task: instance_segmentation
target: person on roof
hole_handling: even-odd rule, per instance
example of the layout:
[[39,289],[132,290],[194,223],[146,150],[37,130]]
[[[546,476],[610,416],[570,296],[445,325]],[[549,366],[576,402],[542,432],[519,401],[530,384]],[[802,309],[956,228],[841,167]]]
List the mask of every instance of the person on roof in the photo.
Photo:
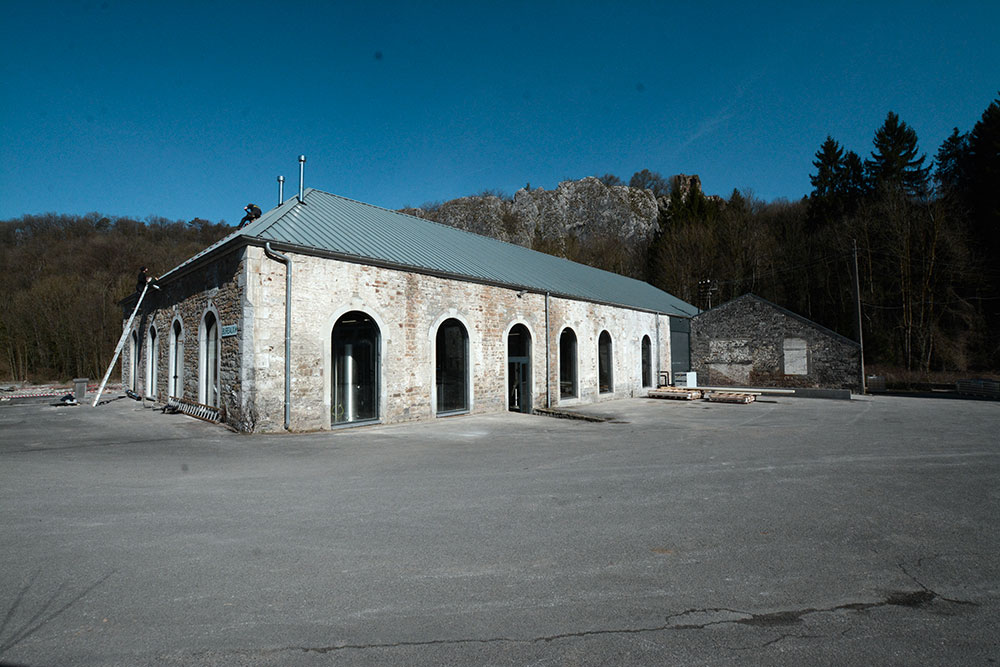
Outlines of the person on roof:
[[248,224],[261,217],[262,213],[261,209],[253,203],[249,203],[244,209],[246,211],[246,215],[241,220],[239,224],[238,229],[242,228]]
[[152,281],[153,277],[149,276],[148,272],[148,268],[146,266],[142,266],[139,271],[137,279],[136,288],[136,292],[141,292],[146,286],[146,284]]

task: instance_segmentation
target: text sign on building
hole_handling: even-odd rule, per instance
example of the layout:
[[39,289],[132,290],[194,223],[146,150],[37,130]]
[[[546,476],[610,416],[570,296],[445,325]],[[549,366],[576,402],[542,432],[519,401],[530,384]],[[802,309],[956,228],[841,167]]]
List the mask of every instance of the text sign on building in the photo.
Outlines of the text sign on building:
[[223,325],[221,328],[221,337],[229,337],[237,335],[238,331],[238,325],[233,324],[231,325]]

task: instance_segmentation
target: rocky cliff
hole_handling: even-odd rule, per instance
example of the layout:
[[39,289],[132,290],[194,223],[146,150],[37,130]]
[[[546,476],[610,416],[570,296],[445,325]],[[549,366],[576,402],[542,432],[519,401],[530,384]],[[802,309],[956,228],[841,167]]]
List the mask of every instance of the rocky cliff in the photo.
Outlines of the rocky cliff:
[[656,231],[659,204],[651,191],[627,186],[607,186],[595,177],[588,177],[580,180],[562,182],[553,190],[523,188],[509,198],[488,194],[459,198],[428,209],[406,209],[405,212],[463,229],[530,247],[539,240],[554,241],[572,237],[585,244],[595,239],[612,237],[628,244],[648,242]]
[[[402,209],[406,213],[477,233],[636,277],[644,277],[647,250],[657,231],[660,212],[670,206],[668,197],[657,198],[651,189],[606,184],[597,177],[562,182],[553,190],[521,188],[511,198],[488,193],[451,200],[435,206]],[[683,198],[691,190],[701,190],[698,176],[678,175],[674,185]]]

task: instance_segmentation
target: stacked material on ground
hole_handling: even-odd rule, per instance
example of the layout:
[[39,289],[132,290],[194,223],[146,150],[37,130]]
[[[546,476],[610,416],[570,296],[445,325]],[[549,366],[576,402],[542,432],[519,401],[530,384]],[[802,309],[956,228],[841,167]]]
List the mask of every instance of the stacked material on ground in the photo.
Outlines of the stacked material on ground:
[[710,392],[705,394],[705,399],[711,402],[717,402],[741,404],[748,404],[754,402],[755,398],[754,394],[744,393],[722,392]]
[[960,394],[998,399],[1000,399],[1000,383],[996,380],[976,378],[978,379],[970,379],[958,380],[956,383],[956,391]]
[[700,390],[680,387],[661,387],[657,389],[653,389],[648,392],[648,396],[652,398],[680,400],[696,400],[702,398],[702,393]]

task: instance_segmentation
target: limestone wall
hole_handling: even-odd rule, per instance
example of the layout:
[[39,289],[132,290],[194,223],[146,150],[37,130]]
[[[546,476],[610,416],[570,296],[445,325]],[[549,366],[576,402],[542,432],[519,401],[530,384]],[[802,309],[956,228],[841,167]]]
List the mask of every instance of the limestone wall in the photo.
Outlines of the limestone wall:
[[[243,355],[248,351],[243,342],[252,338],[253,317],[246,316],[253,311],[245,295],[246,278],[244,252],[230,253],[198,271],[163,284],[159,290],[150,289],[132,326],[140,342],[137,352],[139,357],[135,386],[138,393],[162,403],[172,394],[199,403],[206,399],[199,381],[203,374],[201,330],[206,313],[212,312],[220,325],[218,374],[220,391],[219,405],[224,421],[244,430],[253,430],[253,419],[246,400],[252,393],[253,374],[246,372],[252,361]],[[132,345],[126,345],[122,354],[122,372],[124,386],[132,386]],[[151,353],[156,361],[155,386],[152,392],[147,391],[148,357]],[[171,357],[177,350],[177,386],[173,384]],[[123,317],[126,321],[136,303],[131,300],[124,304]],[[222,335],[222,327],[236,325],[236,335]],[[149,328],[156,328],[155,347],[150,347]],[[180,336],[174,339],[172,332],[175,322],[180,324]]]
[[[670,368],[669,317],[627,309],[553,297],[549,298],[548,392],[546,382],[546,299],[545,295],[285,252],[292,260],[292,292],[290,428],[297,431],[328,429],[332,426],[333,328],[341,316],[352,311],[364,312],[376,322],[380,333],[379,417],[384,423],[433,418],[436,414],[435,341],[439,326],[451,317],[462,323],[469,337],[469,412],[498,412],[508,409],[508,335],[513,325],[524,324],[531,336],[531,400],[533,407],[561,407],[642,394],[641,343],[644,335],[651,340],[653,384],[659,370]],[[142,316],[133,327],[141,338],[136,386],[144,394],[147,354],[155,355],[158,379],[151,397],[163,402],[171,392],[171,354],[181,359],[179,381],[184,398],[204,403],[201,329],[206,313],[212,311],[220,323],[219,402],[224,421],[242,431],[278,431],[284,427],[285,311],[285,265],[267,257],[262,248],[247,247],[174,281],[168,281],[143,304]],[[559,399],[559,337],[565,327],[572,327],[577,337],[579,396]],[[612,338],[613,392],[598,393],[598,338],[605,329]],[[122,376],[129,383],[132,351],[126,345]],[[152,351],[146,343],[150,326],[156,329],[158,342]],[[175,322],[181,323],[181,334],[175,346],[170,334]],[[126,303],[124,317],[131,313],[131,305]]]
[[[350,311],[362,311],[375,320],[381,333],[380,417],[387,423],[435,417],[435,338],[440,324],[451,317],[461,321],[468,333],[471,386],[470,412],[494,412],[507,410],[507,334],[516,323],[524,324],[531,334],[532,405],[546,406],[545,294],[519,294],[514,290],[352,263],[286,253],[293,259],[291,426],[293,430],[325,429],[331,426],[332,329],[339,318]],[[552,407],[560,405],[558,386],[558,340],[563,327],[572,325],[578,337],[580,397],[561,403],[574,404],[641,394],[641,336],[650,335],[654,359],[654,381],[657,368],[656,315],[621,308],[550,298],[550,370]],[[249,248],[247,261],[249,301],[254,304],[253,366],[259,427],[274,431],[282,427],[284,368],[284,265],[266,257],[261,249]],[[599,395],[597,385],[597,338],[605,328],[613,338],[614,392]],[[660,319],[659,368],[669,368],[669,324],[666,315]]]
[[696,371],[699,385],[708,386],[782,387],[844,388],[860,392],[860,348],[856,343],[818,325],[753,295],[746,295],[695,317],[691,320],[691,346],[692,370]]

